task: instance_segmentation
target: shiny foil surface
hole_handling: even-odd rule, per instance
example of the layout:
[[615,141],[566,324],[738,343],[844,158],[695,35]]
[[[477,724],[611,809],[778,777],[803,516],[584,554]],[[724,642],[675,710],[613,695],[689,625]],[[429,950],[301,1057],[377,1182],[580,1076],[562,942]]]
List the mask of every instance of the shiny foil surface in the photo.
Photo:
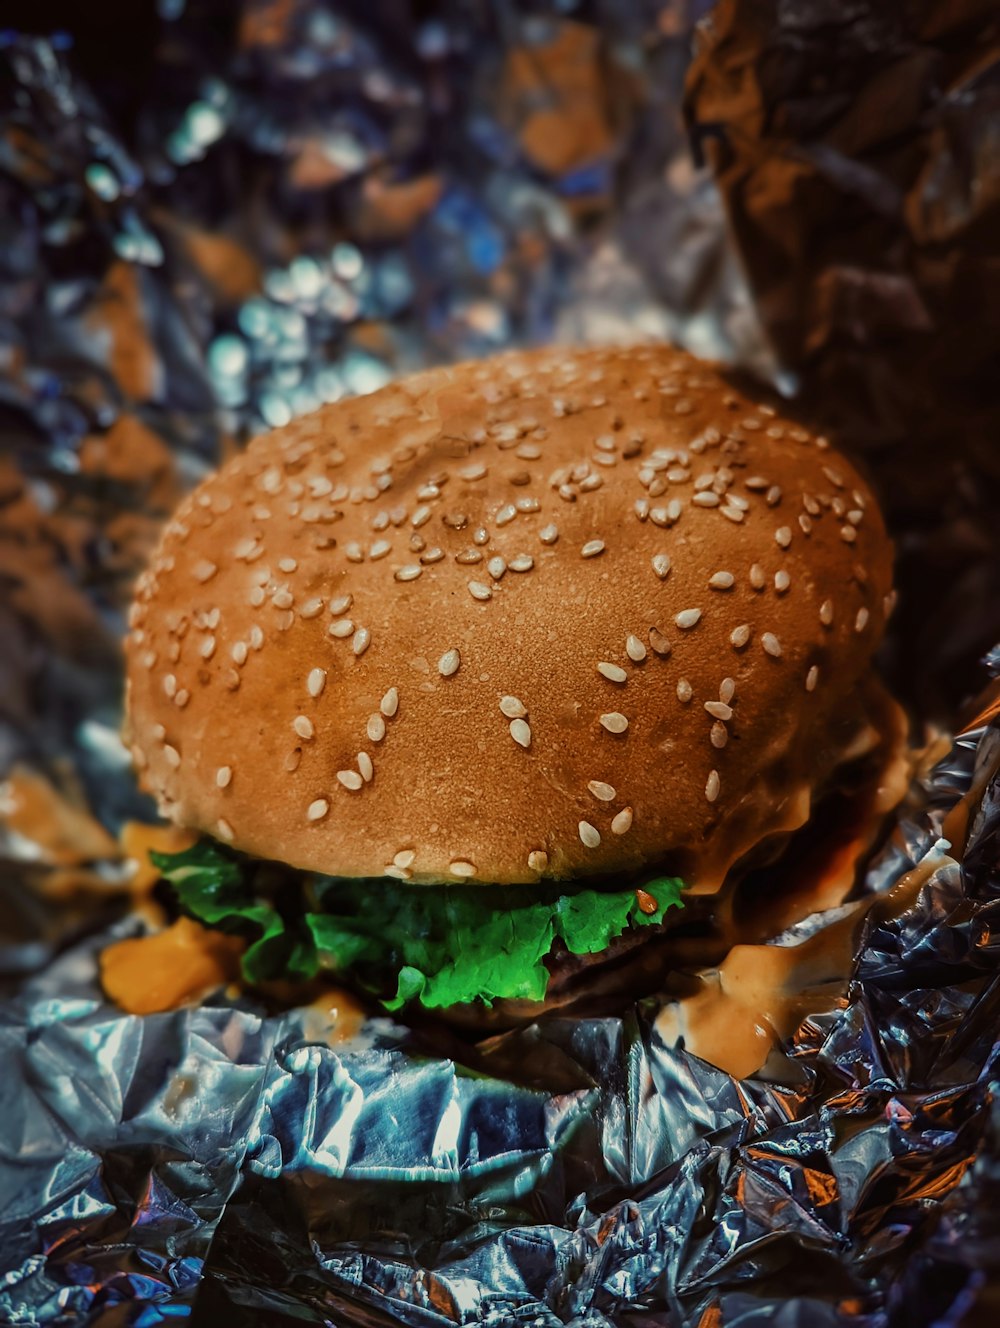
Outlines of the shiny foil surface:
[[[177,497],[253,432],[414,367],[516,344],[665,336],[781,383],[804,374],[774,330],[749,227],[724,228],[735,197],[720,157],[695,165],[680,109],[698,3],[359,5],[300,0],[160,1],[152,38],[101,80],[70,39],[0,30],[0,779],[0,1115],[0,1322],[21,1325],[434,1325],[720,1328],[731,1324],[874,1328],[995,1323],[1000,1252],[1000,1115],[995,1104],[1000,727],[989,704],[953,743],[937,742],[863,885],[852,973],[749,1080],[734,1079],[679,1044],[656,1001],[607,1020],[555,1019],[475,1045],[381,1019],[335,1019],[312,1005],[277,1016],[239,995],[144,1019],[121,1014],[103,998],[96,979],[99,950],[148,924],[128,909],[135,872],[120,827],[151,817],[119,741],[121,641],[132,582]],[[892,505],[909,566],[928,567],[934,547],[959,557],[961,612],[941,626],[942,594],[907,581],[893,651],[909,673],[938,682],[991,630],[992,544],[953,445],[933,472],[924,447],[918,479],[951,495],[936,519],[924,499]],[[804,18],[789,4],[753,22],[734,4],[721,9],[689,83],[688,113],[762,144],[769,124],[704,100],[753,52],[796,44]],[[976,6],[959,6],[968,22],[923,23],[923,46],[983,52],[983,78],[952,99],[954,134],[920,139],[936,162],[975,124],[977,152],[935,179],[940,197],[989,202],[988,51]],[[876,54],[855,73],[874,77],[880,40],[898,39],[861,5],[824,10],[830,29],[854,34]],[[776,215],[764,190],[744,194],[756,220],[790,243],[805,213]],[[790,952],[844,922],[839,909],[808,917],[774,942]],[[986,250],[960,226],[937,236],[939,259]],[[921,133],[946,86],[923,80]],[[912,86],[911,66],[890,62],[900,97]],[[885,443],[884,484],[907,444]],[[804,288],[820,276],[807,262],[795,269]]]

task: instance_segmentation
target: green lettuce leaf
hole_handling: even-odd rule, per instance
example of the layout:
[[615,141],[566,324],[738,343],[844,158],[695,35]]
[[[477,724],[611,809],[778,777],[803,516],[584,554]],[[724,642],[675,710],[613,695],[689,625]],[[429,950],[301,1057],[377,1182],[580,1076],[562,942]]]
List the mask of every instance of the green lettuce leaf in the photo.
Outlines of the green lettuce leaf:
[[598,953],[631,927],[659,924],[668,908],[682,906],[680,880],[663,876],[642,883],[657,905],[649,915],[639,910],[634,886],[615,890],[557,887],[413,887],[385,878],[367,880],[309,877],[314,906],[277,909],[256,895],[253,879],[256,863],[207,839],[177,855],[153,854],[153,861],[174,888],[181,908],[207,925],[244,935],[252,942],[243,958],[244,975],[252,982],[278,977],[309,978],[322,968],[358,982],[394,1010],[413,1000],[429,1008],[504,998],[542,999],[549,976],[544,962],[558,940],[574,955]]

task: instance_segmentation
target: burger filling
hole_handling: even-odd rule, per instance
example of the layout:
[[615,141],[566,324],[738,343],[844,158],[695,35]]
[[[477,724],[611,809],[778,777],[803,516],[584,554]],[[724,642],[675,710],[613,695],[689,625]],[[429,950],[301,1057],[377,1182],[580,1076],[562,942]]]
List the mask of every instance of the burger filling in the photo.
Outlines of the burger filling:
[[480,1002],[489,1007],[497,1000],[541,1001],[545,996],[554,955],[589,956],[607,951],[616,940],[663,923],[667,911],[681,908],[681,880],[661,875],[619,888],[407,886],[390,879],[344,879],[297,872],[247,857],[206,838],[181,854],[151,854],[171,888],[182,912],[211,928],[240,936],[248,942],[240,963],[245,980],[257,984],[276,979],[305,982],[325,971],[370,993],[392,1011],[412,1001],[431,1009]]

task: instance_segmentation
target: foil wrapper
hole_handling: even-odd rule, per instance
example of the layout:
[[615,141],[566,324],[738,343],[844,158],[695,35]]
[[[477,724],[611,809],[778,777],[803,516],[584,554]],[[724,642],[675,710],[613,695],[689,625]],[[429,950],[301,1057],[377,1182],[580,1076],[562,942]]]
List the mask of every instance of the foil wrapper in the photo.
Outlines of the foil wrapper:
[[[959,737],[868,872],[864,893],[904,905],[869,910],[846,993],[811,1013],[753,1077],[741,1081],[698,1058],[651,1001],[614,1020],[554,1020],[482,1043],[441,1044],[385,1019],[356,1024],[308,1006],[276,1017],[242,997],[138,1019],[107,1006],[95,979],[99,949],[144,924],[124,913],[134,866],[116,831],[153,813],[136,792],[119,739],[121,637],[132,581],[176,498],[250,433],[424,363],[535,341],[663,336],[845,405],[856,398],[820,365],[848,336],[870,335],[837,361],[881,384],[917,350],[905,426],[887,430],[873,389],[855,434],[879,475],[905,555],[902,617],[893,648],[922,715],[938,713],[964,683],[995,602],[989,451],[990,408],[980,375],[975,410],[930,353],[959,329],[989,360],[993,322],[966,323],[959,290],[989,290],[991,35],[974,4],[935,24],[929,5],[877,23],[863,4],[821,12],[720,5],[691,75],[687,117],[708,164],[693,161],[680,109],[692,28],[707,6],[689,2],[418,7],[240,0],[225,7],[159,0],[156,21],[116,6],[117,60],[88,41],[0,34],[0,771],[0,1041],[0,1322],[22,1325],[301,1324],[718,1326],[761,1322],[863,1328],[995,1321],[1000,1122],[995,1104],[997,727],[991,714]],[[797,166],[838,181],[828,240],[864,234],[859,209],[882,206],[859,139],[844,138],[852,95],[870,84],[915,120],[866,115],[892,141],[877,165],[886,179],[907,161],[909,197],[936,203],[923,248],[873,242],[853,287],[851,266],[785,262],[820,213],[751,187],[785,107]],[[816,75],[825,34],[842,36],[847,92]],[[919,433],[943,382],[963,435]],[[817,914],[775,941],[789,952],[844,920]],[[791,81],[743,82],[745,101],[726,102],[740,68],[797,72]],[[925,278],[943,295],[915,317]]]

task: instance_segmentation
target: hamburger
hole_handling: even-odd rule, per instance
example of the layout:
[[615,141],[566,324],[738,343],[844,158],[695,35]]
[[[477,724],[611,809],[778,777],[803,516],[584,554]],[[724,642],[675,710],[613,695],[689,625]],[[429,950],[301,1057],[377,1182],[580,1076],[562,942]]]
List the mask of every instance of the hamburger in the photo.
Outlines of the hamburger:
[[156,859],[180,915],[237,946],[249,981],[306,983],[324,974],[393,1008],[422,1006],[474,1025],[512,1023],[551,1008],[592,1010],[657,989],[672,968],[719,957],[736,936],[760,935],[844,894],[885,810],[902,739],[901,717],[871,668],[891,604],[892,551],[876,502],[861,475],[828,443],[675,348],[522,351],[414,375],[363,398],[338,402],[258,438],[182,502],[137,585],[127,640],[127,739],[138,774],[167,819],[201,836],[188,850]]

